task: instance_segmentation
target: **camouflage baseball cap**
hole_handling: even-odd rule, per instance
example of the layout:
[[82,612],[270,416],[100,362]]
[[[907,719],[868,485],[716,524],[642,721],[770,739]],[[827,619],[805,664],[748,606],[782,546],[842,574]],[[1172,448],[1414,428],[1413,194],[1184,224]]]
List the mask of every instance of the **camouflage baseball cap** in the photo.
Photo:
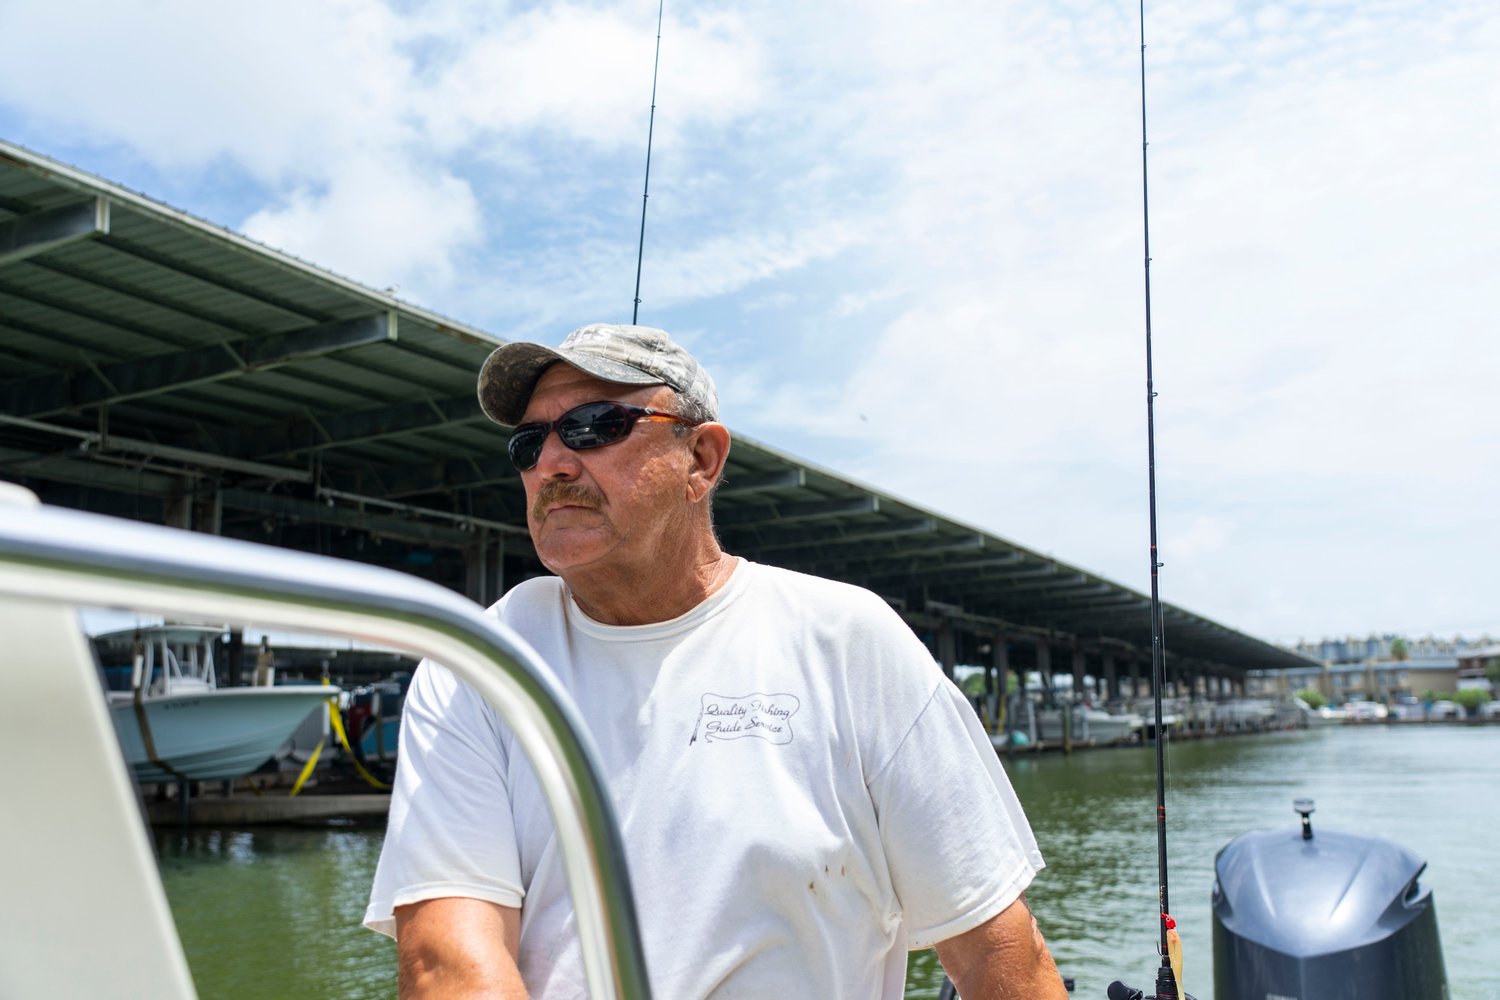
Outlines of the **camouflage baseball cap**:
[[519,424],[538,380],[549,365],[561,361],[601,380],[632,386],[667,385],[715,421],[718,414],[717,391],[711,378],[692,356],[660,329],[629,325],[591,324],[573,331],[556,350],[536,343],[519,342],[506,344],[493,351],[479,371],[478,396],[483,412],[498,424],[509,427]]

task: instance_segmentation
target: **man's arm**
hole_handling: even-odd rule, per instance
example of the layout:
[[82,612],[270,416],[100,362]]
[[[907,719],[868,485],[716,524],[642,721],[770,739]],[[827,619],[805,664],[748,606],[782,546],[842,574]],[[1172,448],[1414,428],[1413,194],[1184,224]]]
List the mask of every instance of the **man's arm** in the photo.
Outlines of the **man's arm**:
[[526,1000],[526,991],[517,967],[520,931],[520,910],[474,898],[444,897],[395,908],[399,970],[399,998],[409,1000]]
[[999,1000],[1012,997],[1024,997],[1030,1000],[1067,1000],[1067,994],[1056,966],[1025,900],[1021,897],[999,914],[974,929],[937,944],[936,950],[944,968],[963,1000]]

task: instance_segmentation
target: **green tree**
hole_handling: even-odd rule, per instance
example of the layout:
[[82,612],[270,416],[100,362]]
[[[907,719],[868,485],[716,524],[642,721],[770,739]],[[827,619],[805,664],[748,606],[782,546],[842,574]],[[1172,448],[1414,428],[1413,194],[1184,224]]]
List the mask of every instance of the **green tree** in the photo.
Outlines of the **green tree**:
[[1452,700],[1465,710],[1466,714],[1472,714],[1481,705],[1490,700],[1489,694],[1481,689],[1473,688],[1468,688],[1455,693]]
[[1297,691],[1296,696],[1308,705],[1311,709],[1316,710],[1320,709],[1327,704],[1327,700],[1317,688],[1310,686]]
[[961,687],[965,694],[973,698],[982,697],[985,693],[985,685],[986,679],[983,671],[976,671],[970,675],[962,682]]
[[1484,669],[1485,676],[1493,686],[1500,686],[1500,655],[1487,660]]
[[1407,643],[1405,639],[1401,637],[1397,637],[1391,642],[1390,649],[1391,658],[1397,661],[1406,661],[1409,657],[1409,651]]

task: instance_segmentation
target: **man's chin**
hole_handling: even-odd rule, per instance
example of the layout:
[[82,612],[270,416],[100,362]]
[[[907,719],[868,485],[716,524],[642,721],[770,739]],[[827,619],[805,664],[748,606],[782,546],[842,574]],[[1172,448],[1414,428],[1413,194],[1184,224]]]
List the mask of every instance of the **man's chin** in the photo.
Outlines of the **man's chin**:
[[600,529],[591,530],[580,528],[555,528],[545,533],[542,541],[534,543],[539,558],[545,567],[556,575],[565,576],[571,571],[585,570],[602,562],[607,556],[611,548],[608,536]]

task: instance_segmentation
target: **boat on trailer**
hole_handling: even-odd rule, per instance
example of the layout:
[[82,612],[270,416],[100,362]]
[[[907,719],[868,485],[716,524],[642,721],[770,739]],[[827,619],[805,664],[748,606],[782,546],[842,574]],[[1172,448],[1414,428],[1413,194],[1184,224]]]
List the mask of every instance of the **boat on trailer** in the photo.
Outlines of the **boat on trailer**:
[[[134,780],[144,784],[189,781],[228,780],[248,774],[272,759],[307,718],[340,693],[334,686],[265,685],[221,688],[217,682],[213,648],[226,629],[220,626],[190,625],[158,625],[95,636],[107,683],[124,681],[124,690],[107,691],[110,716]],[[115,662],[123,649],[128,667]]]
[[1066,742],[1082,745],[1108,745],[1140,741],[1146,722],[1140,715],[1133,713],[1115,714],[1096,707],[1076,703],[1066,707],[1042,707],[1028,697],[1019,701],[1012,727],[992,734],[991,742],[999,751],[1017,745],[1062,745]]

